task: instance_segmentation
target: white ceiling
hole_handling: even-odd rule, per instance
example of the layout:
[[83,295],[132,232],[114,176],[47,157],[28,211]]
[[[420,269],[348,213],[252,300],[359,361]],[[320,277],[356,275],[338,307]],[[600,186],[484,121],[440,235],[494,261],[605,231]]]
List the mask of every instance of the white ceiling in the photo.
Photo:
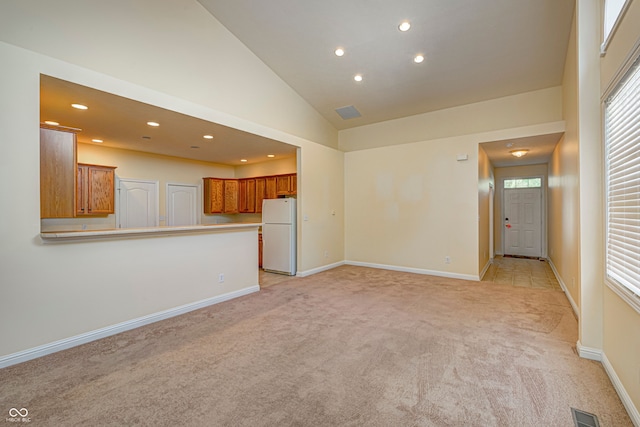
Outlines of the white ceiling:
[[[312,1],[288,0],[198,0],[201,4],[288,84],[339,130],[554,86],[561,84],[575,0],[334,0]],[[85,142],[96,137],[106,140],[103,145],[239,166],[241,157],[254,163],[266,160],[266,154],[276,154],[279,158],[296,156],[294,147],[233,129],[81,86],[44,76],[41,85],[41,118],[57,120],[63,125],[83,129],[78,141]],[[532,151],[523,159],[508,158],[505,140],[484,146],[495,166],[546,162],[561,135],[555,134],[516,141],[518,145],[527,145]],[[353,105],[363,116],[344,120],[334,110]],[[71,102],[90,103],[90,111],[79,112],[68,107]],[[405,34],[396,28],[402,20],[409,20],[413,27]],[[151,129],[144,124],[152,116],[162,123],[158,129]],[[412,58],[418,52],[427,58],[421,65],[413,63]],[[337,46],[343,47],[347,53],[340,59],[333,54]],[[355,73],[361,73],[365,79],[359,83],[353,80]],[[212,142],[201,139],[207,133],[216,137]]]
[[[551,156],[556,145],[563,135],[562,133],[553,133],[551,134],[530,137],[513,139],[489,142],[481,144],[487,155],[491,160],[494,167],[522,166],[527,165],[547,163]],[[529,149],[528,153],[524,156],[520,158],[513,157],[509,152],[520,149]]]
[[[282,0],[197,0],[255,54],[338,129],[343,129],[550,87],[561,84],[574,7],[574,0],[326,0],[319,1]],[[351,104],[359,111],[363,117],[343,120],[334,110]],[[411,22],[412,28],[404,34],[397,27],[404,19]],[[427,58],[421,65],[413,63],[412,58],[420,52]],[[333,53],[336,47],[343,47],[347,53],[340,58]],[[360,72],[365,80],[357,84],[352,77]]]

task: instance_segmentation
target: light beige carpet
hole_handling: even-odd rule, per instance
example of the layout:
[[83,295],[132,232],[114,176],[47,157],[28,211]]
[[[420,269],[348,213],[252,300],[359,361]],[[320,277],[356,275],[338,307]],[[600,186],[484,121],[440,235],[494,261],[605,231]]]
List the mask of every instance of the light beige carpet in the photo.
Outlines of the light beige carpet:
[[349,266],[345,266],[304,278],[296,278],[269,286],[261,292],[18,365],[0,370],[0,410],[27,407],[33,426],[123,426],[128,425],[175,426],[572,426],[571,406],[597,415],[603,427],[632,425],[601,364],[576,356],[577,323],[562,291],[511,287],[485,282],[472,282]]

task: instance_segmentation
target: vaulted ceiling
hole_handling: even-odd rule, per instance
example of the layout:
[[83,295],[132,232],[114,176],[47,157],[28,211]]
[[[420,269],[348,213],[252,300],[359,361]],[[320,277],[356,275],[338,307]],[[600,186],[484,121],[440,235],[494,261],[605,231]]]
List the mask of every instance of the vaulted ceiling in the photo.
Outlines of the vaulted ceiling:
[[[550,87],[561,84],[574,7],[574,0],[326,0],[319,1],[282,0],[197,0],[255,54],[338,129],[343,129]],[[343,120],[335,110],[347,106],[354,106],[362,117]],[[412,25],[408,31],[402,33],[397,26],[405,20]],[[340,58],[333,53],[339,46],[346,53]],[[418,64],[413,61],[418,53],[426,59]],[[353,81],[356,74],[362,75],[362,82]]]
[[[574,10],[574,0],[325,0],[321,1],[281,0],[197,0],[219,21],[312,106],[339,130],[560,85]],[[185,132],[166,133],[167,125],[152,132],[156,144],[147,149],[142,138],[148,131],[134,128],[146,117],[163,114],[159,111],[144,111],[155,107],[124,99],[110,98],[103,93],[45,78],[42,90],[42,117],[64,117],[68,102],[53,102],[67,98],[58,92],[66,90],[96,98],[91,102],[108,106],[115,103],[128,110],[132,128],[127,128],[125,120],[117,120],[117,130],[114,123],[79,121],[77,113],[66,125],[83,128],[86,137],[111,132],[107,145],[237,165],[240,158],[249,158],[251,163],[261,161],[267,154],[276,153],[280,157],[295,156],[295,149],[287,145],[176,114],[166,114],[165,123],[171,120],[176,129],[193,130],[193,138],[185,138]],[[561,134],[538,139],[511,141],[511,145],[538,146],[528,157],[528,163],[541,163],[547,160]],[[213,127],[235,143],[218,146],[209,153],[192,146],[213,147],[202,143],[202,134],[213,132]],[[494,163],[512,164],[503,146],[509,142],[501,141],[485,147]],[[345,107],[361,117],[343,119],[336,110]],[[402,33],[397,26],[405,20],[412,25],[408,31]],[[333,51],[341,47],[345,54],[339,58]],[[425,56],[422,63],[413,62],[417,54]],[[362,82],[353,80],[356,74],[362,75]],[[140,121],[134,121],[133,112],[140,115]]]

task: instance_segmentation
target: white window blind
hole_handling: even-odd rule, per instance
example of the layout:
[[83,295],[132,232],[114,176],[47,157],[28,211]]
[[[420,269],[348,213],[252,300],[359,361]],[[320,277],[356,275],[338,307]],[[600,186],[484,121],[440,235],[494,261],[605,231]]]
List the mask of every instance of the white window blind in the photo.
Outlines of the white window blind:
[[640,68],[637,60],[605,104],[605,136],[606,158],[606,222],[607,228],[606,245],[606,268],[607,278],[625,287],[637,295],[640,295]]

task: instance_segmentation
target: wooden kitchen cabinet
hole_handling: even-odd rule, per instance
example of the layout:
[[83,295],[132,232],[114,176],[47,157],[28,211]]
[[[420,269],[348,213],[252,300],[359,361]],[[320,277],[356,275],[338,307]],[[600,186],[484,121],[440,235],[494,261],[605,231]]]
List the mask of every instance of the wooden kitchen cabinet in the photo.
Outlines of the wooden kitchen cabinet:
[[40,128],[40,186],[41,218],[71,218],[75,216],[76,165],[76,133],[71,131]]
[[97,215],[106,215],[114,213],[115,199],[114,183],[115,179],[115,167],[77,163],[76,192],[76,216]]
[[203,209],[205,214],[223,213],[224,207],[224,180],[216,178],[203,178],[203,189],[204,195]]
[[203,189],[204,195],[203,209],[205,214],[224,213],[239,213],[239,191],[238,180],[232,179],[226,179],[207,177],[203,179],[204,187]]
[[266,194],[266,178],[262,177],[254,179],[256,183],[255,196],[255,213],[262,213],[262,203],[265,198]]
[[224,208],[223,213],[230,214],[239,212],[239,184],[238,180],[234,180],[224,179]]
[[269,177],[265,177],[265,199],[272,199],[277,198],[278,194],[277,193],[277,181],[275,176],[271,176]]
[[263,262],[262,263],[263,257],[263,244],[262,235],[261,231],[258,235],[258,256],[259,268],[262,268]]
[[241,179],[238,181],[239,189],[239,213],[252,213],[256,212],[256,179]]
[[278,196],[284,196],[295,195],[297,192],[297,174],[289,174],[287,175],[282,175],[276,176],[276,192]]

